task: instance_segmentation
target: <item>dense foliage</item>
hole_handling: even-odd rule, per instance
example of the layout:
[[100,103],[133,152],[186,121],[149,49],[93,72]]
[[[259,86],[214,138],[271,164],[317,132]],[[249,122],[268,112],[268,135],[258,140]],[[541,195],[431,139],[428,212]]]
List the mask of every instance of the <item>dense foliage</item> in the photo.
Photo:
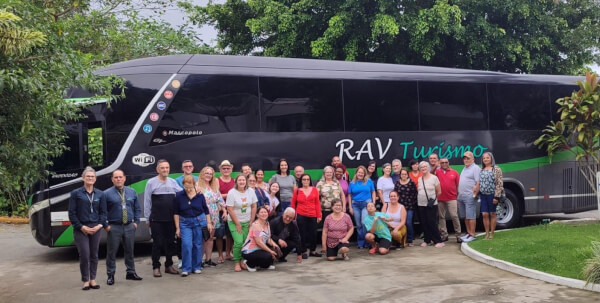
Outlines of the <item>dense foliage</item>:
[[[123,87],[122,80],[112,77],[98,77],[92,72],[101,65],[135,58],[180,53],[198,53],[211,51],[186,25],[174,30],[169,24],[147,17],[142,17],[135,12],[134,4],[156,9],[171,4],[174,0],[52,0],[3,0],[0,9],[0,213],[21,213],[27,209],[23,205],[36,182],[47,179],[52,158],[60,155],[67,148],[63,145],[65,121],[77,120],[79,109],[63,99],[68,88],[79,87],[95,92],[98,96],[115,100],[119,96],[111,95],[115,87]],[[91,159],[97,161],[98,155],[92,155]]]
[[586,65],[599,60],[596,51],[600,35],[600,2],[592,0],[572,0],[566,1],[546,0],[524,1],[469,0],[267,0],[229,0],[211,2],[205,6],[183,5],[196,23],[214,25],[218,31],[218,47],[227,53],[290,57],[444,66],[510,72],[576,74]]

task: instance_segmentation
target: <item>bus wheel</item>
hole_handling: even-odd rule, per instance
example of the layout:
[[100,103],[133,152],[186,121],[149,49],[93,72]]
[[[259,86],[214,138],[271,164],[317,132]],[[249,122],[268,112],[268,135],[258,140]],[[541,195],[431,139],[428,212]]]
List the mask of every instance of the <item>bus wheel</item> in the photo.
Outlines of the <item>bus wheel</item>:
[[499,202],[496,209],[497,215],[497,227],[500,229],[513,228],[518,226],[521,221],[521,217],[523,212],[522,205],[519,200],[517,195],[510,190],[505,188],[506,198],[505,202]]

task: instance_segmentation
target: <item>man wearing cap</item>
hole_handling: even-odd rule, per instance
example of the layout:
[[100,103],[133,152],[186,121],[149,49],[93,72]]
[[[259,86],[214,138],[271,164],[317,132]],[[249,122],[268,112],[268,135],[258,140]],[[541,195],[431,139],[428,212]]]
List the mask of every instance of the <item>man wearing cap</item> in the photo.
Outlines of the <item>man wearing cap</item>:
[[457,242],[463,241],[464,242],[469,242],[475,240],[476,212],[476,208],[477,194],[479,190],[479,181],[480,167],[474,164],[475,159],[473,153],[469,151],[464,153],[462,160],[465,166],[460,175],[458,190],[458,205],[460,214],[465,216],[465,226],[467,230],[467,234],[457,239]]
[[[219,170],[221,174],[221,176],[217,178],[219,183],[219,190],[222,197],[226,202],[228,192],[233,188],[235,184],[235,179],[231,178],[231,174],[233,169],[233,165],[227,160],[223,160],[219,166]],[[233,260],[232,254],[233,240],[231,232],[228,228],[225,228],[226,242],[226,254],[225,258],[228,260]],[[227,217],[227,212],[226,208],[223,208],[223,215],[220,217]],[[219,243],[219,241],[216,242]]]
[[456,237],[459,238],[461,233],[461,228],[457,210],[457,200],[458,188],[460,177],[457,171],[453,170],[449,165],[449,159],[444,157],[439,160],[440,168],[436,170],[436,175],[439,179],[442,193],[438,198],[438,203],[439,228],[442,241],[448,241],[448,233],[446,223],[446,213],[449,212],[452,220]]

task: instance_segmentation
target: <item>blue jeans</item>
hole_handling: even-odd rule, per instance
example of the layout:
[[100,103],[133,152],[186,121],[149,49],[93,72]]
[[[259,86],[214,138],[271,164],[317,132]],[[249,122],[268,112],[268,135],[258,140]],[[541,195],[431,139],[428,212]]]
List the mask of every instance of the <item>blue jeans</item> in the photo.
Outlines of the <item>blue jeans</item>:
[[277,215],[279,216],[282,215],[286,208],[291,206],[291,202],[289,201],[281,201],[280,204],[281,209],[280,210]]
[[413,224],[414,210],[407,210],[406,224],[407,230],[407,241],[408,243],[412,243],[414,239],[414,229]]
[[365,241],[366,229],[364,225],[362,220],[367,216],[367,212],[366,208],[367,204],[371,202],[370,198],[369,200],[365,201],[352,201],[353,214],[357,228],[357,241],[359,247],[365,247],[366,245]]
[[199,216],[186,218],[181,216],[179,219],[180,230],[182,246],[182,272],[190,273],[196,270],[200,270],[202,267],[202,254],[203,256],[202,248],[203,244],[202,227],[207,225],[205,213]]

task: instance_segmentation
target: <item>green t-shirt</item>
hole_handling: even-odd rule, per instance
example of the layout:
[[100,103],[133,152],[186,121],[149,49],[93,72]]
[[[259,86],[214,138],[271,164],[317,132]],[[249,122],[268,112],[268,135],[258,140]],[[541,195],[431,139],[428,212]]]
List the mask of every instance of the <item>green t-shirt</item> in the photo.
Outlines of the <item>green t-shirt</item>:
[[[387,225],[383,220],[379,219],[377,221],[374,233],[377,237],[386,239],[390,241],[392,240],[391,234]],[[389,218],[389,215],[381,212],[377,212],[372,216],[367,214],[363,220],[363,222],[367,231],[371,230],[372,225],[375,220],[375,217]]]

